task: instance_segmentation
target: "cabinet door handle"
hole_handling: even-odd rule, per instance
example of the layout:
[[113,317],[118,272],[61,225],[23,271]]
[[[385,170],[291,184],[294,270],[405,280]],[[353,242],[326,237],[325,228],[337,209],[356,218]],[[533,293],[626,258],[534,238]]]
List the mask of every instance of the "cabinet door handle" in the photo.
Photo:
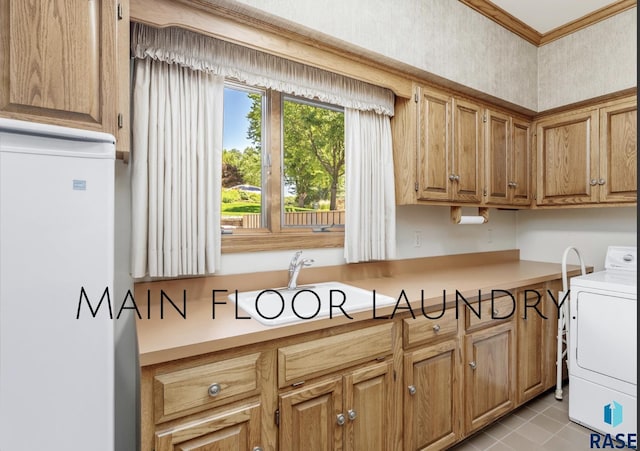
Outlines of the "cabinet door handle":
[[449,176],[449,180],[451,181],[455,181],[456,180],[455,176],[456,177],[454,174],[450,174]]
[[473,362],[469,362],[469,365],[472,370],[475,370],[477,366],[475,361],[471,361]]
[[413,385],[409,385],[408,388],[409,394],[413,396],[414,395],[415,395],[417,391],[415,386]]
[[437,324],[433,326],[433,330],[436,334],[437,333],[439,332],[441,328],[439,324]]
[[508,186],[512,188],[516,188],[517,187],[517,183],[515,182],[510,182],[509,181]]
[[252,451],[263,451],[263,448],[259,446],[257,446],[253,448]]
[[215,397],[216,396],[221,392],[221,387],[218,383],[214,383],[209,386],[208,391],[209,396]]
[[492,315],[494,318],[499,316],[499,311],[497,309],[493,309],[492,314]]
[[595,178],[590,180],[590,184],[591,186],[595,186],[599,183],[598,182]]
[[600,185],[604,185],[605,183],[605,179],[599,179],[598,184]]
[[348,416],[349,420],[354,421],[356,419],[357,415],[356,411],[351,409],[349,410],[348,411]]
[[344,414],[341,413],[337,415],[336,420],[338,425],[341,426],[345,424],[345,418]]

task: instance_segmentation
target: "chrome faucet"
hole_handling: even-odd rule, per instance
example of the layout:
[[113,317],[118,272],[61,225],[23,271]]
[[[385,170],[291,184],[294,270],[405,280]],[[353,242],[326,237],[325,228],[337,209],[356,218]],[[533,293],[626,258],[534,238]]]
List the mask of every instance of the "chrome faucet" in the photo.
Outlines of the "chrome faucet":
[[306,267],[311,266],[314,261],[313,259],[301,258],[302,251],[297,251],[292,258],[290,262],[288,271],[289,273],[289,281],[287,287],[288,290],[293,290],[297,289],[297,278],[302,267]]

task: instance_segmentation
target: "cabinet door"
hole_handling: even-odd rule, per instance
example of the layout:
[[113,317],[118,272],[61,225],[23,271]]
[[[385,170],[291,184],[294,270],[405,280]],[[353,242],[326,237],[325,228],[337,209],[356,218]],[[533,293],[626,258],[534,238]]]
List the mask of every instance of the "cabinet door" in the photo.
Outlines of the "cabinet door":
[[531,190],[531,139],[530,133],[531,124],[528,122],[512,119],[511,136],[511,160],[509,164],[510,170],[510,178],[508,182],[510,193],[510,203],[514,205],[531,205]]
[[460,398],[458,394],[459,384],[458,340],[451,340],[406,354],[404,360],[404,374],[406,387],[405,402],[404,440],[406,450],[441,450],[456,441],[460,435]]
[[391,429],[393,424],[394,408],[398,404],[395,400],[393,385],[393,373],[392,362],[384,362],[357,370],[346,376],[344,380],[345,384],[344,408],[346,420],[345,451],[385,451],[394,449],[393,436]]
[[453,147],[452,170],[454,181],[454,200],[462,202],[475,202],[479,203],[482,199],[482,177],[483,145],[482,109],[477,105],[470,102],[455,99],[453,115]]
[[546,316],[546,306],[551,301],[546,299],[543,285],[520,290],[518,296],[517,355],[518,381],[517,387],[518,397],[518,403],[522,403],[545,391],[545,344],[546,321],[541,315]]
[[465,336],[464,391],[466,434],[471,433],[488,424],[514,407],[515,389],[514,364],[515,360],[515,339],[512,321],[504,324],[479,331]]
[[418,88],[418,153],[417,157],[418,177],[418,199],[427,200],[449,200],[451,196],[451,183],[448,176],[451,174],[450,159],[451,145],[450,138],[451,98],[442,93],[424,88]]
[[260,407],[256,404],[218,413],[155,433],[155,451],[223,451],[250,450],[260,446]]
[[637,102],[633,100],[600,109],[600,169],[598,181],[600,188],[600,202],[636,202],[637,198]]
[[597,202],[598,198],[597,186],[598,174],[598,124],[597,109],[560,115],[540,121],[537,126],[537,143],[538,149],[537,162],[537,203],[543,205],[562,205]]
[[338,415],[346,415],[342,410],[342,377],[337,377],[296,390],[280,396],[280,425],[279,436],[280,450],[326,451],[342,449],[343,432],[344,426],[337,421]]
[[510,156],[511,150],[510,127],[510,118],[506,115],[488,110],[485,112],[487,120],[486,127],[486,156],[485,160],[486,170],[486,202],[496,204],[507,204],[510,202],[511,184],[511,179]]
[[[118,76],[117,52],[118,24],[116,0],[0,0],[0,115],[15,118],[97,130],[117,134]],[[128,27],[125,23],[128,42]]]

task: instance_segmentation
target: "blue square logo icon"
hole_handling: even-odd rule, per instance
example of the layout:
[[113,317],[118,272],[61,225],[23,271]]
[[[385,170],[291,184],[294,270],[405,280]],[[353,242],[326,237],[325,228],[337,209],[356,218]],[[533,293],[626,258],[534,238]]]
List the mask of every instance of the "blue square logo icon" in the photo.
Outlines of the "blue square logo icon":
[[623,408],[620,404],[615,401],[613,401],[609,404],[604,405],[604,422],[614,427],[615,427],[622,423],[623,419]]

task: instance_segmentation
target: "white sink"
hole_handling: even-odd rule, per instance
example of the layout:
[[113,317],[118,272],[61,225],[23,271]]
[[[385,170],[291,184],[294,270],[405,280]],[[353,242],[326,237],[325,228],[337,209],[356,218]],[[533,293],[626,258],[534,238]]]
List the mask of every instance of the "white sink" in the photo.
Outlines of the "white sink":
[[265,325],[279,325],[325,318],[345,317],[353,313],[363,311],[371,311],[373,319],[376,310],[397,303],[394,298],[339,282],[324,282],[308,285],[303,285],[294,290],[283,288],[268,289],[237,293],[229,295],[229,299],[253,318]]

